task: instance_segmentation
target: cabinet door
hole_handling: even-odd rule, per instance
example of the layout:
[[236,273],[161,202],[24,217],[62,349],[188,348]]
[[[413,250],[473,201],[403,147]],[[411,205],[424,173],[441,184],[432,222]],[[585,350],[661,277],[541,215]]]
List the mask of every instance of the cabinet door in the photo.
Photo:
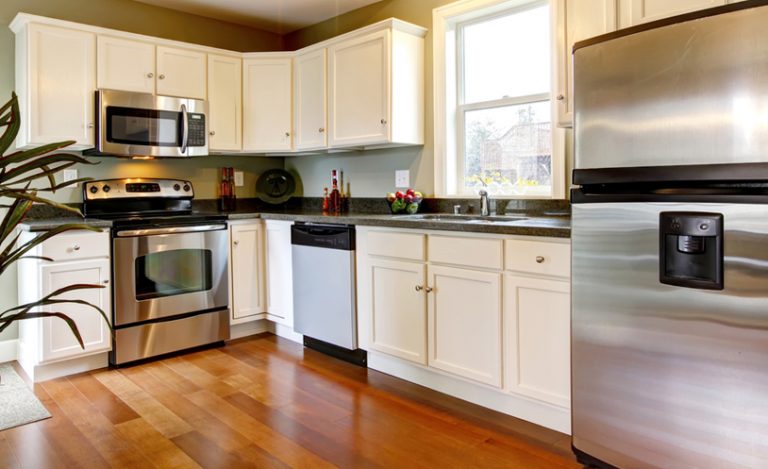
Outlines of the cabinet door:
[[722,5],[729,3],[727,0],[677,0],[673,1],[665,0],[621,0],[621,20],[620,27],[624,28],[681,14]]
[[295,147],[298,150],[317,149],[327,147],[326,134],[326,49],[322,49],[299,55],[294,59],[294,68],[295,72],[294,89],[295,104],[294,119]]
[[268,318],[276,322],[293,327],[293,298],[292,275],[292,259],[291,236],[290,230],[291,222],[267,220],[265,224],[266,238],[267,306]]
[[429,286],[433,290],[428,296],[428,325],[429,365],[448,372],[500,388],[502,380],[501,274],[429,265]]
[[571,127],[573,114],[573,58],[572,49],[575,42],[617,30],[617,0],[557,0],[551,4],[553,8],[553,14],[556,19],[557,37],[557,59],[556,72],[557,76],[555,93],[558,113],[558,125],[562,127]]
[[505,305],[505,361],[507,365],[505,384],[508,390],[564,407],[570,407],[570,285],[568,281],[542,279],[522,276],[505,275],[504,285]]
[[[28,95],[29,105],[23,107],[22,119],[29,123],[29,134],[19,140],[21,145],[38,145],[67,140],[75,140],[80,149],[94,146],[94,92],[96,88],[96,36],[91,33],[43,25],[31,24],[29,28],[27,67],[17,61],[19,75],[26,73],[29,86]],[[19,76],[16,81],[22,81],[25,77]]]
[[427,364],[426,301],[425,264],[419,263],[385,260],[369,257],[367,264],[367,281],[370,289],[367,293],[370,310],[370,347],[375,350],[420,364]]
[[[77,326],[85,345],[82,349],[66,323],[61,318],[47,318],[43,319],[40,363],[87,355],[110,350],[111,346],[111,337],[108,325],[96,309],[78,304],[63,304],[46,307],[47,311],[61,312],[73,319]],[[84,300],[99,307],[110,317],[111,312],[110,263],[107,258],[94,260],[47,264],[41,267],[42,293],[46,295],[58,289],[75,284],[102,285],[106,288],[78,290],[61,295],[56,298]]]
[[245,225],[232,225],[231,230],[231,258],[232,322],[234,324],[251,320],[267,311],[263,281],[263,224],[259,222]]
[[340,147],[367,144],[385,143],[389,140],[390,64],[390,31],[386,30],[340,42],[329,47],[329,84],[328,88],[329,110],[329,146]]
[[155,93],[155,46],[149,43],[100,35],[97,39],[97,82],[98,88],[148,93]]
[[157,72],[156,90],[158,95],[162,95],[198,99],[206,99],[206,54],[201,52],[183,49],[172,48],[163,46],[157,46],[156,53],[157,64],[156,68]]
[[244,60],[243,97],[244,115],[243,119],[244,149],[248,151],[286,151],[291,149],[292,92],[291,79],[291,58],[252,58]]
[[240,151],[242,146],[242,60],[238,58],[208,54],[208,81],[209,125],[210,133],[209,146],[210,150],[227,151]]

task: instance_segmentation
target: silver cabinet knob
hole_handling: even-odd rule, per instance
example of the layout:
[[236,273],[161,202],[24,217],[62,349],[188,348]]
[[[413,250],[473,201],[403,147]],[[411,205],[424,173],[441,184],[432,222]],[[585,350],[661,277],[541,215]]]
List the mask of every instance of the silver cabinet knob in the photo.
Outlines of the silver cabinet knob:
[[152,78],[154,77],[154,73],[151,72],[146,74],[147,78]]
[[290,132],[285,132],[285,137],[289,137],[290,136]]
[[109,284],[109,280],[107,279],[105,280],[103,280],[102,283],[105,284]]
[[540,264],[545,262],[545,257],[541,256],[536,256],[535,261]]
[[565,98],[566,97],[562,94],[560,94],[556,96],[556,100],[561,101],[563,101]]
[[240,243],[238,242],[240,241],[236,240],[232,242],[234,243],[233,244],[236,246]]
[[72,249],[75,251],[79,251],[81,248],[78,244],[74,245]]
[[423,290],[424,288],[424,287],[420,285],[416,285],[415,287],[415,291],[418,292]]
[[212,130],[212,131],[209,132],[210,137],[211,136],[215,136],[216,132]]
[[319,128],[318,132],[321,133],[325,132],[325,128],[321,128],[323,127]]
[[431,287],[425,287],[426,294],[427,293],[429,293],[433,291],[433,288]]
[[165,79],[165,75],[163,74],[161,74],[157,77],[161,80]]
[[94,128],[94,124],[93,123],[89,123],[88,125],[87,123],[87,128]]
[[382,118],[380,122],[381,122],[381,124],[385,125],[387,124],[387,120]]

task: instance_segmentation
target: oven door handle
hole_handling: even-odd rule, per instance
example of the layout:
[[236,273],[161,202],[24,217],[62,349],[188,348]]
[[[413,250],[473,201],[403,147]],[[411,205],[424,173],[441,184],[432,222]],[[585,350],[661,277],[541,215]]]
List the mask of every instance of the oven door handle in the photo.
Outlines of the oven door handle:
[[192,233],[223,230],[227,228],[225,224],[216,224],[214,225],[184,226],[178,227],[154,228],[118,231],[115,236],[119,237],[132,237],[145,236],[162,235],[188,233]]
[[181,103],[182,123],[182,132],[181,153],[186,153],[188,145],[189,131],[189,125],[186,104]]

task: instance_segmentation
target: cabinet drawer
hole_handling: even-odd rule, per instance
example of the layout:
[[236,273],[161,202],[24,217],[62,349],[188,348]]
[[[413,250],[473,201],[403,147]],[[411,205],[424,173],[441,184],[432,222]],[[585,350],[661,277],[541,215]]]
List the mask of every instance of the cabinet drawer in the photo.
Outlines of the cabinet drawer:
[[557,276],[566,278],[570,277],[570,244],[562,243],[539,241],[513,240],[507,240],[505,248],[505,269],[543,275]]
[[420,233],[412,233],[381,231],[370,231],[368,234],[368,253],[371,255],[391,257],[423,261],[425,258],[425,235]]
[[102,257],[109,257],[110,252],[109,239],[109,234],[105,232],[98,233],[94,232],[81,231],[76,232],[60,234],[42,243],[41,250],[41,255],[52,259],[55,261],[63,261]]
[[430,235],[428,243],[429,249],[429,261],[435,263],[441,263],[501,270],[503,256],[502,251],[503,245],[501,239],[489,239],[485,238]]

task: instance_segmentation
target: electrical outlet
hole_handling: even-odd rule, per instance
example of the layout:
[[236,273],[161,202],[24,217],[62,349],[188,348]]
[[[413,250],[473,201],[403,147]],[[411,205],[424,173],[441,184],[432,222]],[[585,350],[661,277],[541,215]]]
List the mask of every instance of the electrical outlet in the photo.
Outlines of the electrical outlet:
[[409,170],[395,170],[395,188],[408,188],[410,184],[409,181]]
[[242,187],[244,184],[244,172],[242,171],[234,171],[234,178],[235,186],[238,187]]
[[63,170],[63,182],[66,182],[74,180],[78,178],[78,171],[75,169],[67,169]]

